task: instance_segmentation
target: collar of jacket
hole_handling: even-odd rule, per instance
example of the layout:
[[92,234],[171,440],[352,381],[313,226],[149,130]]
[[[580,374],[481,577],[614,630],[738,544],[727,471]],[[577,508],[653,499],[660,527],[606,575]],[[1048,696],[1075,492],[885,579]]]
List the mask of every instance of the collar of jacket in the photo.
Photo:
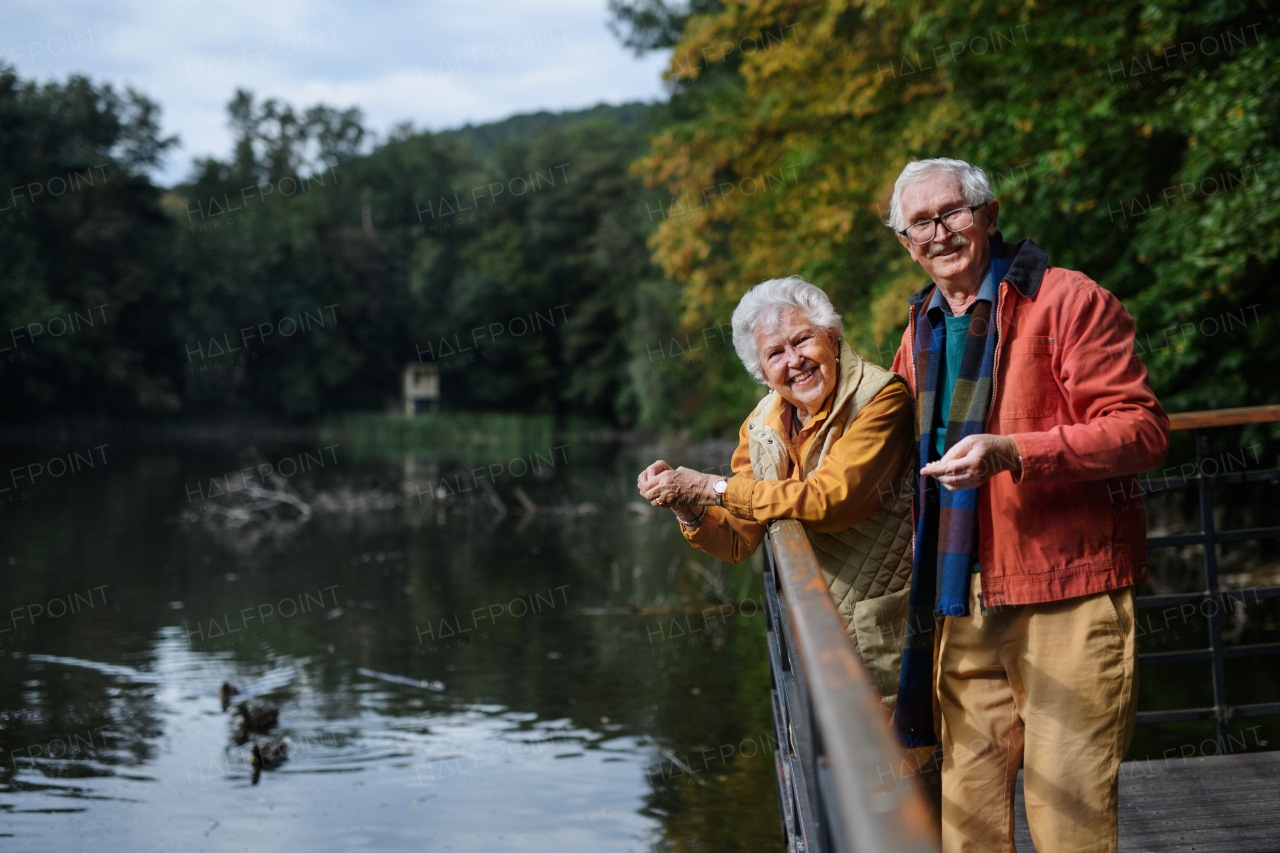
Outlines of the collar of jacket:
[[[1011,266],[1004,278],[1024,297],[1034,298],[1041,284],[1050,258],[1029,238],[1025,238],[1016,244],[1011,245],[1004,242],[1001,233],[997,233],[991,244],[1002,246],[1005,258],[1011,258]],[[935,284],[931,282],[909,298],[909,304],[914,308],[919,308],[930,297]]]

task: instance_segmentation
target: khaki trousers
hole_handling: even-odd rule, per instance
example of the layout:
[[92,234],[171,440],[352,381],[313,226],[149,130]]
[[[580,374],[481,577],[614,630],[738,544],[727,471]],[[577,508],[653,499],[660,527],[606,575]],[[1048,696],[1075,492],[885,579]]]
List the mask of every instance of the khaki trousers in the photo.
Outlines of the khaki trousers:
[[941,712],[942,778],[942,837],[944,853],[1012,853],[1014,846],[1014,799],[1017,771],[1023,762],[1026,815],[1037,853],[1114,853],[1117,848],[1117,786],[1119,765],[1132,737],[1136,708],[1136,661],[1133,587],[1055,602],[992,608],[981,614],[979,576],[972,578],[969,617],[945,617],[940,635],[936,688]]

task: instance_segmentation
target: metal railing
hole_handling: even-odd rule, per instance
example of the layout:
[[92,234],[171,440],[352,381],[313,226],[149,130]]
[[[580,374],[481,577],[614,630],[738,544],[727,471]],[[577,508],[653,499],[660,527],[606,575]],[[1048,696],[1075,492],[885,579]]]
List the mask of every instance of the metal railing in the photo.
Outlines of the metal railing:
[[[867,672],[846,635],[802,526],[792,519],[772,523],[765,547],[767,635],[771,670],[777,770],[784,838],[792,853],[900,853],[938,850],[935,815],[894,736]],[[1216,544],[1280,537],[1280,527],[1218,531],[1214,519],[1213,487],[1280,480],[1280,468],[1208,474],[1209,446],[1205,429],[1280,421],[1280,405],[1170,415],[1172,430],[1193,430],[1197,457],[1195,476],[1137,480],[1143,493],[1198,486],[1201,532],[1148,538],[1148,548],[1204,546],[1204,590],[1196,593],[1139,596],[1138,608],[1194,607],[1208,621],[1209,648],[1139,654],[1142,665],[1209,661],[1212,666],[1213,707],[1139,712],[1140,724],[1215,719],[1220,752],[1230,752],[1229,719],[1280,713],[1280,702],[1230,706],[1226,700],[1225,660],[1280,652],[1280,643],[1224,646],[1221,615],[1226,602],[1280,598],[1280,586],[1222,592],[1219,585]]]
[[802,526],[792,519],[772,523],[765,549],[766,607],[774,718],[778,748],[775,754],[784,838],[792,853],[923,853],[937,850],[937,829],[932,810],[893,735],[880,698],[846,634]]
[[[1219,473],[1221,465],[1210,457],[1207,430],[1211,428],[1280,421],[1280,405],[1170,414],[1172,430],[1194,430],[1196,457],[1195,476],[1138,480],[1143,493],[1198,486],[1202,530],[1198,532],[1147,538],[1148,548],[1181,547],[1191,545],[1203,545],[1204,589],[1196,593],[1140,596],[1135,600],[1138,608],[1194,607],[1186,615],[1201,614],[1208,623],[1209,647],[1191,650],[1141,653],[1138,662],[1143,665],[1207,661],[1211,664],[1214,707],[1138,712],[1138,723],[1215,720],[1219,752],[1230,752],[1229,719],[1280,713],[1280,701],[1232,706],[1226,700],[1225,660],[1280,652],[1280,643],[1224,646],[1221,617],[1226,603],[1280,597],[1280,587],[1273,586],[1223,592],[1219,585],[1216,545],[1221,543],[1280,538],[1280,527],[1255,528],[1222,531],[1215,529],[1213,491],[1215,486],[1280,480],[1280,468]],[[1215,461],[1213,474],[1206,472],[1206,462]]]

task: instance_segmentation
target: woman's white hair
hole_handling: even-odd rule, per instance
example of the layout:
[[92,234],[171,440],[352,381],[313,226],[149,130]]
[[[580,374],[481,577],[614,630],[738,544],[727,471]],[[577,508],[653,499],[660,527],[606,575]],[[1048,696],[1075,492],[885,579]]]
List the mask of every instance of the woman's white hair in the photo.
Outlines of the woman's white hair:
[[808,321],[817,326],[832,330],[839,339],[843,336],[842,319],[827,296],[821,289],[796,275],[787,278],[767,280],[751,288],[741,299],[732,316],[731,324],[735,350],[748,372],[760,383],[765,383],[755,340],[756,331],[771,332],[787,309],[796,308],[804,311]]
[[897,233],[909,226],[902,215],[901,204],[902,195],[908,187],[922,180],[941,174],[951,175],[959,179],[966,204],[971,206],[987,203],[995,199],[985,172],[980,168],[964,161],[946,158],[935,158],[916,161],[907,164],[896,181],[890,203],[887,225]]

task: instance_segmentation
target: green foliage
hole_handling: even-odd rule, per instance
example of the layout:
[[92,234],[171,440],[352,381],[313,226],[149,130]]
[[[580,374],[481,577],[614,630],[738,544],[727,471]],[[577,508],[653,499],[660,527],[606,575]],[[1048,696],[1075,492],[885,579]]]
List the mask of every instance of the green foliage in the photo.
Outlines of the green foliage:
[[161,138],[154,103],[74,76],[64,84],[37,85],[0,72],[0,177],[11,190],[0,202],[1,367],[7,422],[69,418],[329,418],[352,412],[398,411],[401,369],[418,360],[437,362],[446,412],[502,411],[700,434],[731,431],[760,392],[719,335],[741,293],[760,280],[798,272],[824,287],[842,312],[854,348],[887,364],[903,327],[905,299],[924,279],[883,225],[894,177],[911,157],[953,156],[979,163],[993,176],[1005,238],[1034,237],[1059,265],[1080,269],[1121,296],[1137,322],[1139,352],[1169,410],[1276,402],[1280,322],[1266,299],[1278,270],[1280,107],[1277,23],[1258,0],[1150,4],[980,3],[886,4],[858,0],[612,3],[623,42],[640,52],[674,45],[666,103],[527,115],[438,135],[402,127],[374,145],[357,109],[304,108],[238,91],[227,110],[236,141],[226,159],[203,159],[185,184],[162,191],[145,175],[174,141]]
[[167,273],[171,258],[165,250],[172,227],[159,205],[160,193],[139,170],[152,165],[174,141],[158,136],[155,105],[131,89],[121,94],[109,86],[96,87],[83,77],[71,77],[65,84],[24,82],[0,64],[0,183],[6,190],[0,205],[0,308],[0,389],[7,419],[18,420],[38,415],[98,415],[146,410],[160,413],[178,408],[179,400],[153,335],[161,337],[177,296]]
[[472,460],[513,458],[533,451],[546,452],[557,443],[555,425],[549,416],[484,413],[439,413],[431,417],[392,416],[381,414],[352,414],[333,419],[321,427],[321,440],[328,442],[340,442],[358,457],[403,459],[406,452],[416,456],[430,458],[444,455]]
[[[163,192],[142,173],[173,141],[158,138],[155,105],[131,91],[124,97],[75,77],[64,86],[24,84],[8,73],[0,91],[0,171],[19,196],[0,233],[5,327],[18,329],[103,304],[96,325],[70,335],[22,340],[0,379],[14,404],[5,411],[10,422],[63,417],[311,419],[355,411],[399,410],[400,372],[407,363],[433,360],[440,370],[445,410],[523,412],[661,427],[669,412],[631,382],[632,333],[639,283],[654,279],[645,243],[652,227],[645,217],[640,183],[627,169],[643,149],[642,105],[516,117],[492,126],[436,135],[403,128],[370,150],[360,112],[319,105],[304,109],[239,91],[227,107],[235,142],[230,158],[200,160],[188,182]],[[97,177],[96,185],[52,198],[47,181],[76,171]],[[20,196],[30,182],[35,200]]]
[[505,119],[481,125],[466,124],[462,128],[444,132],[470,147],[477,156],[487,159],[493,156],[501,145],[531,140],[552,130],[594,119],[605,119],[633,129],[642,129],[651,108],[639,101],[616,106],[601,104],[585,109],[554,113],[546,111],[515,115]]
[[[795,165],[796,182],[749,198],[714,195],[704,216],[665,219],[652,240],[656,262],[683,287],[683,328],[694,328],[728,312],[744,290],[763,278],[798,272],[826,289],[842,312],[855,349],[888,364],[905,322],[905,298],[925,281],[883,224],[894,177],[909,159],[946,156],[977,162],[993,176],[1005,238],[1033,237],[1059,265],[1079,269],[1120,295],[1138,323],[1138,350],[1169,410],[1277,402],[1279,359],[1271,346],[1280,324],[1265,295],[1277,278],[1276,204],[1280,119],[1277,89],[1278,21],[1263,2],[1118,4],[957,2],[890,4],[836,0],[818,3],[761,0],[687,18],[668,73],[680,84],[670,123],[658,133],[638,172],[675,202],[696,200],[705,187],[739,185],[745,178]],[[720,391],[720,378],[707,373],[691,393],[705,399]],[[761,32],[788,34],[756,50]],[[720,81],[700,86],[718,65]]]
[[678,5],[659,0],[609,0],[608,6],[613,19],[610,23],[610,29],[623,43],[638,55],[655,50],[672,47],[677,44],[692,15],[713,13],[721,9],[723,0],[692,0],[688,3]]

